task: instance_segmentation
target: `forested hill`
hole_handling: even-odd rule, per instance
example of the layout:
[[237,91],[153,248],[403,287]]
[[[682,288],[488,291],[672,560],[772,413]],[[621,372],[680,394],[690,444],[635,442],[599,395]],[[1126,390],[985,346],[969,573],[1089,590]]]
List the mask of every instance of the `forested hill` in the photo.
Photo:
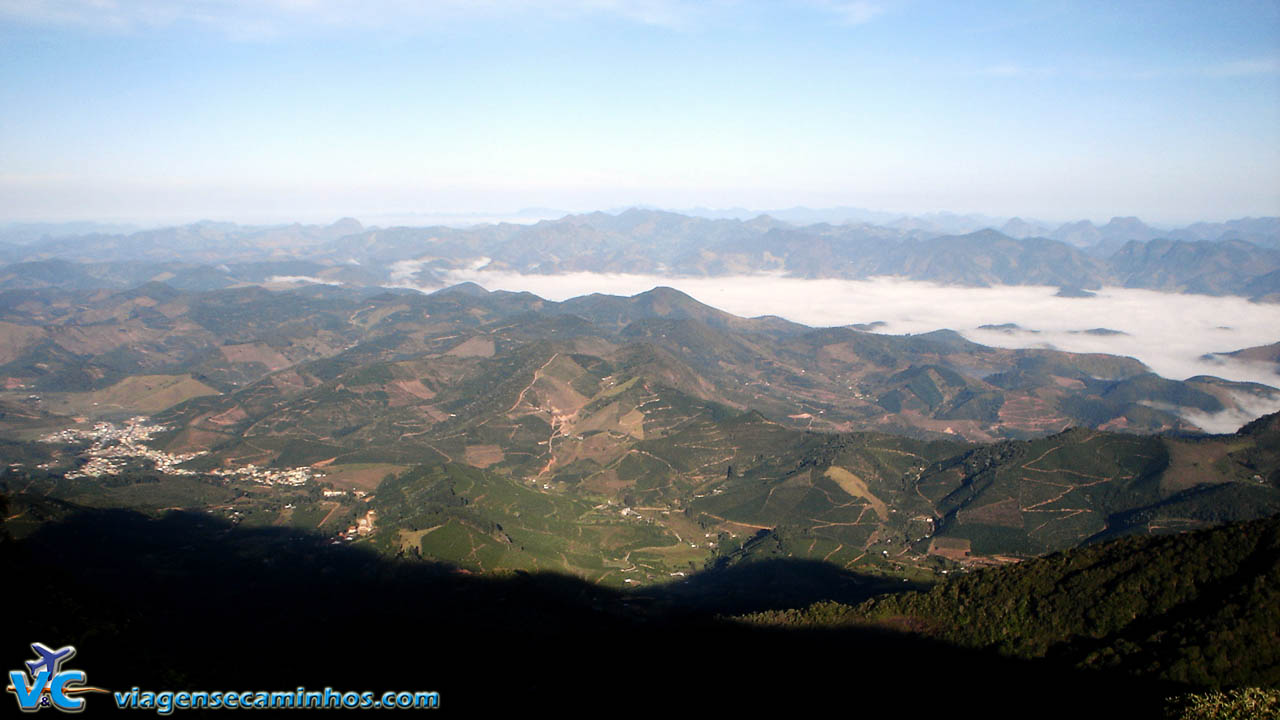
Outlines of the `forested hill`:
[[929,590],[875,598],[853,607],[823,602],[805,609],[762,613],[747,617],[752,623],[787,626],[880,626],[896,628],[967,647],[989,649],[1020,658],[1048,658],[1086,669],[1105,669],[1197,687],[1280,685],[1280,516],[1174,536],[1136,537],[1068,551],[1017,564],[955,577]]

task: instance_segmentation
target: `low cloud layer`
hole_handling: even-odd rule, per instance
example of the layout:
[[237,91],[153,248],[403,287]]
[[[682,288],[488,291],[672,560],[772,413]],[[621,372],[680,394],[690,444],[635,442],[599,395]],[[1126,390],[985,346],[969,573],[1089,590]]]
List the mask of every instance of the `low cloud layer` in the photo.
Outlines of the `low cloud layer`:
[[274,275],[267,279],[268,283],[306,284],[341,285],[339,281],[328,280],[312,276],[294,275]]
[[[1091,298],[1056,298],[1056,288],[1025,286],[978,288],[943,286],[894,278],[878,278],[864,281],[799,279],[779,276],[705,277],[664,277],[645,275],[585,273],[534,275],[487,271],[474,266],[448,274],[448,283],[473,281],[491,290],[527,291],[555,301],[594,292],[631,296],[660,285],[672,286],[708,304],[741,316],[775,315],[812,326],[834,326],[881,321],[876,331],[891,334],[917,333],[953,328],[975,342],[1005,348],[1049,347],[1065,351],[1114,354],[1135,357],[1163,376],[1180,380],[1201,374],[1280,387],[1275,364],[1241,361],[1219,356],[1210,361],[1202,356],[1280,341],[1280,305],[1252,303],[1242,298],[1176,294],[1108,287]],[[981,325],[1017,325],[1017,328],[984,329]]]
[[1239,404],[1239,409],[1228,409],[1215,413],[1210,413],[1189,408],[1180,408],[1176,411],[1185,419],[1207,432],[1221,434],[1232,433],[1248,422],[1267,414],[1280,411],[1280,395],[1273,395],[1271,399],[1234,393],[1234,399]]

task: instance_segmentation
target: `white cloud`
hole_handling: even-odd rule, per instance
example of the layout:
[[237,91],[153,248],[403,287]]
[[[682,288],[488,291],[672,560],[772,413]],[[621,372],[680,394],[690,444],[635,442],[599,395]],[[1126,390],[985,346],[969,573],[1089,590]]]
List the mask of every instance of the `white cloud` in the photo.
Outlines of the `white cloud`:
[[[584,272],[544,275],[485,270],[489,258],[481,258],[463,268],[444,273],[445,286],[470,280],[490,290],[528,291],[549,300],[560,301],[594,292],[630,296],[663,285],[677,288],[702,302],[743,317],[774,315],[815,327],[880,322],[875,332],[904,335],[949,328],[980,344],[1011,349],[1043,347],[1078,353],[1099,353],[1137,358],[1160,376],[1179,380],[1206,375],[1280,389],[1280,364],[1225,358],[1218,353],[1280,342],[1280,303],[1253,303],[1244,298],[1169,293],[1123,288],[1104,288],[1091,298],[1057,298],[1057,288],[1032,286],[962,287],[883,277],[866,280],[808,279],[785,277],[780,274],[721,277],[667,277],[650,275]],[[1187,408],[1168,408],[1210,433],[1230,433],[1257,417],[1280,410],[1280,393],[1258,387],[1256,394],[1232,393],[1235,407],[1215,414]],[[424,261],[397,262],[395,277],[402,287],[414,287],[412,277]],[[985,325],[1015,324],[1017,329],[981,328]],[[439,287],[416,287],[429,292]]]
[[678,0],[641,0],[637,1],[615,0],[587,0],[582,2],[565,2],[565,11],[571,12],[582,9],[616,15],[623,18],[644,24],[678,28],[686,26],[701,13],[697,3],[685,2]]
[[1204,70],[1204,74],[1216,77],[1240,77],[1262,75],[1273,75],[1280,74],[1280,58],[1276,57],[1249,59],[1227,62],[1211,66]]
[[329,280],[312,276],[290,275],[275,275],[270,277],[266,282],[271,283],[306,284],[317,284],[338,286],[342,284],[341,282]]
[[[804,279],[772,275],[725,277],[670,277],[580,272],[555,275],[523,274],[485,270],[481,260],[467,268],[447,274],[447,284],[471,280],[491,290],[528,291],[550,300],[561,300],[594,292],[631,296],[660,285],[672,286],[705,303],[741,316],[776,315],[812,326],[836,326],[879,321],[886,324],[877,331],[896,335],[952,328],[976,343],[1009,348],[1050,347],[1070,352],[1101,353],[1135,357],[1163,376],[1180,380],[1201,374],[1280,387],[1276,365],[1216,357],[1205,360],[1204,355],[1280,342],[1280,304],[1252,303],[1244,298],[1165,293],[1123,288],[1105,288],[1092,298],[1056,298],[1056,288],[1031,286],[957,287],[893,278],[876,278],[868,280]],[[1022,331],[1008,332],[980,327],[1014,322]],[[399,268],[401,281],[408,281],[415,269],[410,262]],[[1119,331],[1115,334],[1088,333],[1099,328]]]
[[823,3],[826,9],[833,13],[847,25],[857,25],[866,23],[880,15],[884,12],[884,7],[878,3],[871,2],[864,0],[853,0],[849,1],[835,1]]
[[1178,412],[1183,418],[1210,433],[1222,434],[1233,433],[1242,426],[1257,418],[1280,410],[1280,395],[1273,395],[1269,398],[1235,393],[1233,399],[1239,407],[1227,409],[1217,413],[1209,413],[1187,408],[1179,408]]
[[587,15],[613,16],[642,24],[683,28],[704,13],[706,5],[688,0],[434,0],[426,3],[409,0],[229,0],[67,0],[58,3],[40,0],[0,0],[0,16],[28,23],[82,27],[109,32],[139,31],[187,22],[220,31],[236,39],[260,39],[291,34],[311,28],[335,28],[358,27],[413,33],[458,19],[521,16],[564,18]]

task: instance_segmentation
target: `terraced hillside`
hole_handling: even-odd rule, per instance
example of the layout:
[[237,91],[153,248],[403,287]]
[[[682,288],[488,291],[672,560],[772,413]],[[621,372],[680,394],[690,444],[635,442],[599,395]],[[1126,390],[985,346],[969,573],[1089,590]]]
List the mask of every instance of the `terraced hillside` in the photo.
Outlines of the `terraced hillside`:
[[[672,580],[704,567],[778,556],[811,559],[874,573],[929,578],[957,563],[996,562],[1072,546],[1117,534],[1182,529],[1277,511],[1274,428],[1265,423],[1234,437],[1196,437],[1177,409],[1212,412],[1271,389],[1207,378],[1178,382],[1159,378],[1132,359],[1041,350],[1015,351],[983,347],[946,332],[896,338],[845,328],[811,329],[773,318],[739,319],[665,288],[628,298],[591,296],[560,303],[465,285],[428,296],[319,287],[283,293],[251,288],[185,294],[154,283],[124,293],[44,294],[0,304],[12,336],[27,344],[10,352],[1,420],[15,448],[64,427],[151,413],[146,450],[131,444],[119,488],[77,477],[94,450],[76,442],[20,451],[9,460],[6,488],[93,505],[212,508],[237,522],[289,525],[365,538],[388,552],[438,559],[479,570],[555,569],[622,586]],[[149,463],[162,461],[184,473],[170,478]],[[1139,435],[1137,431],[1186,433],[1180,438]]]
[[592,434],[555,457],[576,458],[562,467],[504,459],[482,468],[458,462],[430,462],[382,481],[372,502],[379,523],[372,539],[384,552],[444,561],[481,571],[559,570],[611,585],[644,585],[686,577],[699,569],[777,558],[817,560],[866,574],[931,580],[941,572],[1009,561],[1125,535],[1173,532],[1280,513],[1280,419],[1273,415],[1234,436],[1192,440],[1076,430],[1037,440],[978,446],[874,434],[823,434],[787,429],[753,412],[724,417],[706,408],[674,430],[600,445],[600,456],[582,457]]
[[[25,401],[42,411],[86,417],[163,409],[156,406],[216,391],[218,400],[181,411],[190,420],[203,408],[218,408],[215,432],[243,413],[257,422],[273,412],[296,413],[291,401],[321,407],[335,428],[301,434],[332,441],[332,432],[369,426],[374,441],[388,439],[368,415],[405,407],[399,420],[407,432],[420,432],[455,415],[467,422],[495,409],[470,401],[501,396],[510,408],[537,369],[557,354],[582,367],[593,383],[634,378],[739,410],[756,409],[789,426],[838,431],[871,430],[976,441],[1035,436],[1078,425],[1135,431],[1196,430],[1180,413],[1214,414],[1275,392],[1261,386],[1197,378],[1184,382],[1163,380],[1132,359],[1041,350],[1002,350],[973,344],[948,331],[915,336],[884,336],[848,328],[811,329],[774,318],[741,319],[706,306],[663,287],[631,298],[589,296],[555,304],[527,294],[488,293],[473,285],[429,295],[361,292],[321,286],[280,293],[253,286],[202,293],[180,292],[155,282],[127,291],[40,291],[0,294],[0,330],[7,340],[0,362],[0,398]],[[124,380],[143,375],[182,388],[120,404],[140,394]],[[443,384],[458,385],[472,396],[437,399]],[[575,369],[549,367],[544,383]]]

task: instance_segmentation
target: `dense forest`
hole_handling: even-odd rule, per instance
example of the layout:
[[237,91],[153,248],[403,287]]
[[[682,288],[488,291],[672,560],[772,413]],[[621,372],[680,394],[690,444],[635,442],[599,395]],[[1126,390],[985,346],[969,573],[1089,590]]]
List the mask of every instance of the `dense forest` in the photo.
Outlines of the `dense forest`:
[[954,577],[927,590],[874,598],[855,606],[821,602],[802,610],[770,611],[747,616],[751,623],[787,627],[829,627],[870,626],[900,629],[960,646],[992,650],[1011,657],[1050,659],[1084,669],[1115,669],[1134,676],[1157,678],[1193,687],[1280,686],[1280,519],[1273,518],[1180,535],[1130,538],[1076,549],[1012,565]]

